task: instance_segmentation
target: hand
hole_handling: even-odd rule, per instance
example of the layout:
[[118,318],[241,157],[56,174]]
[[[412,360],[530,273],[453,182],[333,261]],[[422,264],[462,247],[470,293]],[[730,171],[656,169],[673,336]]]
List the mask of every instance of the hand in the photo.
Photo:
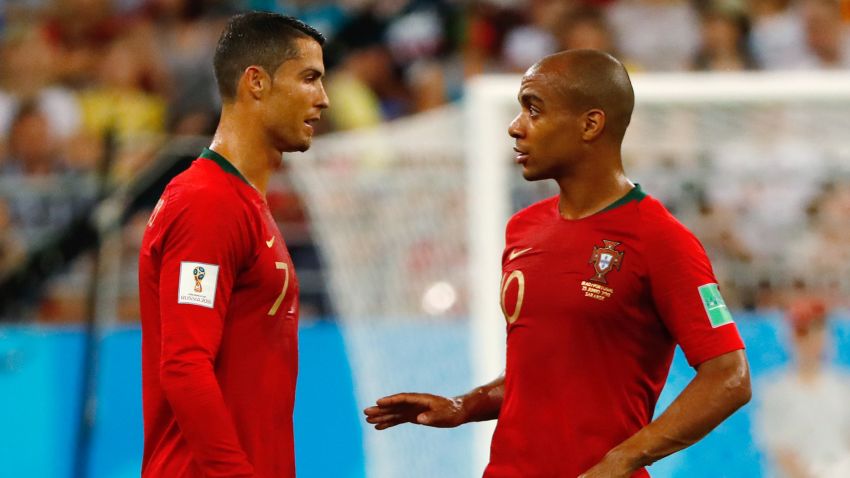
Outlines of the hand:
[[382,430],[403,423],[411,423],[444,428],[456,427],[466,422],[461,399],[452,399],[436,395],[420,393],[402,393],[385,397],[377,400],[376,405],[364,410],[367,422],[375,425],[376,430]]
[[607,454],[600,462],[584,473],[577,478],[630,478],[635,470],[631,467],[627,465],[625,461],[616,459]]

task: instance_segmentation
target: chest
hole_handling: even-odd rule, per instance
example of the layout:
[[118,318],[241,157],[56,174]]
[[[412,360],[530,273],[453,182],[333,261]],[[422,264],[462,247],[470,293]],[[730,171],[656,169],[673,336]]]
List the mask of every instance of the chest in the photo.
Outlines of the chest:
[[509,327],[522,322],[556,321],[560,324],[587,319],[613,321],[634,320],[639,308],[645,305],[648,287],[638,236],[627,228],[607,227],[592,227],[556,224],[528,228],[517,234],[510,234],[503,255],[503,271],[501,285],[501,304]]
[[262,317],[274,317],[282,319],[297,319],[299,285],[292,260],[281,233],[267,207],[258,206],[255,217],[252,251],[243,269],[238,275],[234,289],[234,299],[243,304],[242,308],[255,309],[255,315]]

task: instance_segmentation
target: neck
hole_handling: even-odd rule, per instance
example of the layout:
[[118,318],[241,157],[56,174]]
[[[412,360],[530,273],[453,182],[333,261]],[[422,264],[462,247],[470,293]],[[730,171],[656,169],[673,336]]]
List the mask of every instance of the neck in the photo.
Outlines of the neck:
[[803,361],[798,364],[797,369],[798,375],[803,383],[811,383],[817,380],[820,375],[821,369],[820,364],[815,362],[807,362]]
[[627,179],[617,156],[616,167],[612,168],[602,167],[597,160],[588,158],[579,168],[557,179],[560,189],[559,211],[562,217],[573,220],[583,218],[599,212],[627,194],[635,186]]
[[251,116],[237,113],[235,105],[224,105],[219,123],[209,148],[225,157],[246,179],[253,186],[265,197],[270,174],[279,167],[282,159],[281,152],[276,149],[264,134],[262,128],[250,121],[246,121],[242,119]]

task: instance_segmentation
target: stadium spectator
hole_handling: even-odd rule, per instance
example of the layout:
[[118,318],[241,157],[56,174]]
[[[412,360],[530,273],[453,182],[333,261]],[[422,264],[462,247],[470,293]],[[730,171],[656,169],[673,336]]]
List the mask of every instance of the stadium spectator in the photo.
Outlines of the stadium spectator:
[[718,265],[716,273],[720,287],[724,292],[724,297],[728,305],[736,309],[745,308],[750,309],[755,306],[756,298],[753,290],[752,268],[753,254],[748,244],[744,242],[735,226],[736,213],[727,206],[715,203],[704,190],[697,190],[693,192],[694,210],[688,211],[689,225],[700,239],[709,257]]
[[0,279],[4,278],[10,271],[21,263],[25,256],[25,250],[21,238],[18,234],[12,219],[11,211],[6,201],[0,198]]
[[327,86],[328,96],[335,98],[334,108],[328,111],[327,116],[333,128],[337,130],[347,130],[375,126],[384,121],[395,118],[407,113],[409,105],[406,91],[384,40],[386,22],[370,11],[366,11],[351,20],[339,33],[336,44],[329,46],[332,56],[334,52],[342,58],[334,71],[328,75]]
[[465,75],[468,77],[498,69],[497,61],[504,37],[508,30],[518,23],[517,16],[512,10],[485,2],[473,2],[467,11],[466,28],[466,40],[463,47],[463,59]]
[[74,92],[58,83],[58,70],[61,59],[56,48],[50,45],[44,31],[33,25],[27,23],[6,29],[0,51],[0,130],[0,139],[7,140],[13,118],[23,102],[33,101],[44,114],[51,134],[55,135],[61,140],[66,140],[78,132],[80,125],[80,110]]
[[749,14],[752,25],[752,39],[754,56],[761,67],[768,70],[788,70],[806,68],[809,56],[805,46],[804,29],[797,9],[791,0],[750,0]]
[[701,10],[701,44],[692,64],[692,69],[702,71],[733,71],[750,70],[756,68],[756,62],[750,50],[749,29],[749,21],[744,11],[736,6],[732,2],[712,1]]
[[842,19],[838,0],[805,0],[802,10],[802,16],[804,23],[806,43],[810,53],[813,68],[833,69],[850,67],[850,31]]
[[274,0],[247,0],[245,4],[246,8],[252,10],[263,10],[274,11],[299,18],[309,24],[315,26],[329,41],[334,39],[337,33],[344,25],[355,8],[362,8],[363,2],[359,2],[332,0],[290,0],[286,1]]
[[845,272],[850,260],[850,251],[846,246],[850,238],[850,227],[847,222],[850,212],[850,182],[838,179],[825,183],[817,197],[810,204],[808,210],[808,227],[803,228],[797,240],[789,249],[789,268],[786,272],[795,280],[795,285],[811,293],[818,293],[833,305],[847,305],[850,292],[850,279]]
[[649,70],[668,71],[686,69],[699,44],[699,21],[698,16],[691,2],[683,0],[620,0],[607,7],[608,19],[616,33],[618,50],[626,57]]
[[58,155],[60,150],[49,125],[48,116],[40,110],[35,102],[29,102],[21,105],[11,125],[10,131],[9,155],[4,162],[4,173],[11,175],[22,176],[31,178],[49,176],[64,171],[63,164]]
[[8,156],[3,160],[0,178],[0,193],[8,202],[14,222],[27,243],[36,243],[44,238],[45,234],[69,223],[75,211],[86,205],[91,192],[90,185],[68,168],[61,155],[56,137],[50,131],[46,115],[40,111],[34,102],[23,104],[12,123]]
[[148,46],[147,51],[150,58],[149,63],[163,70],[164,93],[168,101],[168,131],[177,134],[196,135],[211,134],[215,126],[219,104],[212,66],[212,56],[217,38],[215,32],[221,29],[221,16],[211,11],[210,3],[194,0],[150,0],[145,4],[143,21],[139,24],[139,35]]
[[593,49],[608,52],[624,62],[630,70],[634,69],[617,51],[611,29],[602,10],[592,7],[581,7],[568,11],[563,17],[557,32],[558,47],[562,50],[575,49]]
[[152,82],[150,54],[144,42],[137,36],[131,33],[116,40],[109,44],[97,64],[97,82],[91,87],[81,91],[79,98],[82,111],[84,129],[87,133],[99,138],[111,132],[121,137],[126,137],[139,134],[156,134],[165,132],[166,101],[155,89],[145,87]]
[[126,18],[115,15],[112,0],[50,0],[45,11],[45,21],[42,26],[51,44],[58,51],[57,64],[58,74],[63,83],[71,85],[77,88],[84,87],[92,81],[105,46],[107,46],[127,28]]
[[530,0],[526,9],[522,10],[527,20],[524,24],[516,26],[506,34],[502,52],[502,63],[505,70],[521,74],[540,58],[556,52],[558,48],[558,43],[555,35],[559,28],[558,22],[570,8],[570,2],[566,2],[554,0]]
[[799,297],[791,302],[786,317],[793,364],[771,376],[764,377],[757,393],[760,402],[756,418],[756,436],[769,457],[774,468],[768,476],[783,478],[836,478],[846,476],[846,460],[850,457],[850,382],[850,375],[829,365],[827,361],[830,350],[830,331],[827,318],[828,310],[824,301],[814,297]]
[[460,55],[456,53],[456,41],[453,35],[453,26],[456,22],[456,12],[445,2],[440,0],[432,2],[411,2],[393,18],[389,19],[386,32],[386,42],[394,62],[400,69],[409,94],[409,111],[414,112],[425,111],[445,104],[452,98],[460,97],[463,87],[463,69],[460,63]]

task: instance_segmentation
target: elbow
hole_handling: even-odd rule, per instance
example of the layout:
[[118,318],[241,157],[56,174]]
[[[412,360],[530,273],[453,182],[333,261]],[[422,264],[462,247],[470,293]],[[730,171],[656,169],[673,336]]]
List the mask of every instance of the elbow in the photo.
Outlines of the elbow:
[[747,362],[743,360],[732,369],[724,382],[724,388],[728,402],[733,411],[742,407],[751,401],[752,397],[752,390],[749,369]]
[[752,397],[752,391],[750,382],[747,379],[746,383],[743,383],[736,386],[734,392],[734,397],[733,401],[735,405],[735,410],[742,407],[751,401]]
[[160,365],[160,375],[159,373],[160,385],[164,393],[169,396],[186,388],[196,381],[203,378],[206,374],[214,375],[211,364],[207,361],[202,359],[185,357],[171,357],[163,360]]
[[182,370],[184,367],[172,360],[167,360],[160,363],[159,377],[160,385],[166,396],[170,395],[180,384],[186,375]]

